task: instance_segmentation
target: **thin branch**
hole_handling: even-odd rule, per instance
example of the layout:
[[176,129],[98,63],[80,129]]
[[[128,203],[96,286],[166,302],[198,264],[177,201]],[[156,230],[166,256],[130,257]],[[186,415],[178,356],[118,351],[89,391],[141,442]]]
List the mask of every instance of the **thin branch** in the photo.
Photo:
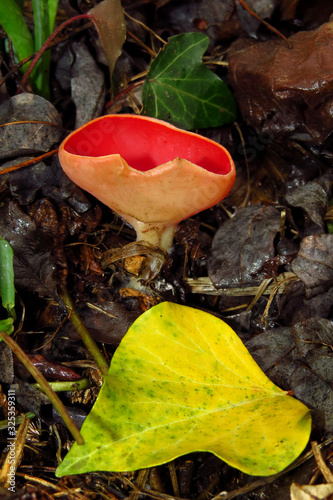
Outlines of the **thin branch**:
[[64,405],[55,392],[54,392],[41,372],[37,369],[29,358],[19,345],[6,332],[0,331],[0,338],[8,345],[15,355],[21,362],[40,386],[47,397],[61,416],[65,424],[77,443],[82,446],[84,443],[83,437],[68,413]]
[[4,169],[0,171],[0,175],[2,175],[22,168],[33,165],[57,153],[59,149],[54,149],[42,155],[37,157],[30,160],[28,160]]
[[239,2],[242,6],[247,12],[261,23],[265,25],[270,31],[272,31],[284,40],[287,44],[290,49],[293,49],[292,44],[284,35],[271,25],[267,22],[264,20],[253,11],[249,8],[245,1],[246,0],[238,0]]
[[23,89],[27,83],[30,76],[37,63],[45,51],[50,48],[50,44],[59,33],[66,27],[73,22],[79,20],[83,19],[87,19],[91,21],[91,16],[88,14],[82,14],[71,18],[67,20],[63,23],[54,31],[37,52],[23,78],[21,82]]
[[92,338],[90,334],[79,315],[75,309],[71,300],[71,298],[66,287],[62,286],[60,290],[60,296],[64,303],[67,309],[69,318],[76,330],[79,334],[82,340],[86,347],[98,366],[103,376],[107,375],[109,367],[107,362],[94,340]]

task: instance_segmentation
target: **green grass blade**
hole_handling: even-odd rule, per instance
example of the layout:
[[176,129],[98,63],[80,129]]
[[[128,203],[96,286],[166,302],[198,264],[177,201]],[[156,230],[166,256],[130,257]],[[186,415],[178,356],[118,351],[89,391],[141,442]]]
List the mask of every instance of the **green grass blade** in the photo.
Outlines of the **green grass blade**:
[[14,319],[15,317],[15,291],[14,280],[13,257],[13,251],[11,247],[7,241],[0,236],[0,290],[2,305]]
[[[15,50],[19,59],[22,60],[34,53],[34,43],[33,38],[28,28],[21,10],[15,0],[1,0],[0,5],[0,24],[3,28],[12,42]],[[29,63],[23,66],[23,71],[27,70]]]
[[[47,0],[32,0],[33,7],[34,19],[35,47],[35,51],[38,51],[46,40],[48,36],[49,26],[47,6]],[[38,62],[32,74],[32,76],[37,92],[45,98],[49,98],[49,76],[50,54],[49,52],[45,52],[42,57]]]
[[52,33],[54,29],[56,16],[58,7],[58,0],[48,0],[48,4],[49,22],[49,34],[51,34]]
[[43,44],[46,39],[46,34],[48,31],[48,21],[47,4],[47,0],[32,0],[33,7],[34,21],[35,45],[35,51],[37,51]]
[[[35,51],[38,51],[49,37],[53,31],[54,27],[58,4],[58,0],[33,0],[34,23],[35,39]],[[33,73],[35,86],[39,94],[48,99],[50,96],[49,84],[50,66],[50,51],[46,51],[39,62],[37,63],[36,68]]]

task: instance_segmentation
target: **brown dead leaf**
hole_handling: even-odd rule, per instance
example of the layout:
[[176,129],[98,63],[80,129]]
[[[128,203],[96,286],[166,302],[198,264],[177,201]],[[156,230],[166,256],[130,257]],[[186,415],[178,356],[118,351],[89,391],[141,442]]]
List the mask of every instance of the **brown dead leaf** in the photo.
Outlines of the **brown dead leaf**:
[[164,254],[162,250],[157,247],[155,247],[146,242],[140,241],[136,241],[119,247],[110,248],[103,253],[101,262],[101,266],[105,268],[120,260],[121,260],[140,255],[141,256],[149,256],[158,259],[159,257],[162,258]]
[[[107,294],[104,300],[100,297],[90,302],[82,302],[76,308],[94,340],[117,347],[125,334],[140,313],[133,311],[129,311],[121,304],[113,301]],[[68,337],[73,341],[78,341],[80,337],[72,323],[68,321],[63,325],[63,330]]]
[[[47,380],[68,381],[75,381],[80,380],[81,376],[71,368],[66,366],[51,359],[47,359],[43,356],[39,354],[28,354],[29,358],[37,369],[42,373]],[[15,362],[17,373],[19,373],[21,378],[27,379],[31,378],[29,373],[27,369],[18,361]]]
[[99,33],[108,63],[109,68],[111,75],[112,75],[116,61],[121,54],[123,44],[126,38],[126,27],[124,15],[120,0],[104,0],[89,11],[89,13]]
[[266,207],[259,205],[252,205],[237,210],[234,216],[222,224],[215,234],[213,241],[210,255],[207,262],[209,276],[216,288],[235,287],[247,286],[260,283],[266,274],[261,271],[265,263],[275,258],[274,239],[280,228],[280,212],[272,206]]
[[246,346],[250,353],[261,368],[274,383],[287,390],[292,390],[296,398],[312,409],[314,427],[331,433],[333,428],[333,394],[331,388],[333,380],[333,356],[331,347],[333,343],[333,329],[332,322],[328,319],[314,317],[296,324],[291,328],[285,327],[271,328],[247,341]]
[[303,239],[301,243],[300,249],[296,258],[291,265],[293,271],[304,283],[308,288],[323,289],[332,286],[333,280],[333,234],[321,234],[319,235],[311,235]]
[[308,182],[303,186],[297,187],[291,192],[286,194],[286,200],[291,206],[300,207],[304,210],[306,217],[305,216],[302,230],[312,234],[316,232],[324,232],[325,228],[324,223],[324,217],[326,213],[328,202],[327,192],[316,182]]
[[53,239],[46,234],[36,228],[36,225],[30,217],[22,211],[15,202],[11,202],[0,209],[0,232],[4,238],[8,240],[14,251],[14,263],[15,283],[17,287],[30,291],[30,293],[36,293],[41,297],[52,297],[57,299],[57,287],[61,278],[57,274],[56,259],[52,253],[54,246]]
[[297,138],[321,143],[332,133],[333,121],[331,110],[333,103],[333,75],[332,71],[333,45],[333,22],[323,24],[319,29],[307,32],[302,31],[289,38],[293,48],[289,49],[285,42],[278,40],[257,43],[252,40],[239,40],[233,44],[229,53],[229,79],[243,116],[258,133],[271,135],[271,137],[291,135]]
[[159,302],[156,297],[153,296],[135,289],[126,287],[128,288],[121,288],[119,291],[120,295],[123,299],[126,298],[133,298],[137,299],[138,303],[139,309],[143,312],[155,305]]
[[296,25],[300,23],[308,29],[316,28],[325,22],[329,21],[332,11],[332,4],[326,0],[317,0],[315,3],[307,0],[282,0],[279,7],[281,18],[281,20],[286,21],[286,20],[291,21]]
[[100,266],[96,259],[96,256],[94,251],[91,247],[86,245],[82,245],[80,249],[79,256],[81,268],[84,270],[85,274],[91,273],[94,274],[101,276],[103,275],[103,271]]
[[187,219],[178,225],[175,235],[175,240],[186,248],[192,260],[202,259],[206,256],[206,252],[204,251],[204,247],[208,247],[210,244],[210,238],[204,233],[200,232],[200,227],[201,221],[198,219]]

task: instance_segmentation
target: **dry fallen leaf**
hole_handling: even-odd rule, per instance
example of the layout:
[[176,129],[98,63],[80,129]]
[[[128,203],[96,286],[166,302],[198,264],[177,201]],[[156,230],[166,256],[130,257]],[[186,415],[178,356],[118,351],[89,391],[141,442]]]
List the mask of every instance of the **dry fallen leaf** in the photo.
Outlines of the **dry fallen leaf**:
[[312,288],[319,287],[324,289],[329,287],[332,285],[333,275],[333,234],[315,234],[304,238],[301,243],[300,249],[296,258],[292,263],[292,271],[305,283],[306,287]]
[[333,119],[331,111],[333,103],[333,74],[332,70],[333,46],[333,22],[329,22],[312,31],[301,31],[290,37],[291,49],[282,40],[275,40],[259,43],[249,40],[239,40],[233,44],[229,52],[229,80],[243,116],[259,133],[271,136],[288,135],[321,143],[332,133]]
[[333,493],[333,484],[308,485],[299,485],[292,483],[290,490],[291,500],[331,500]]
[[237,209],[233,217],[224,222],[214,235],[211,251],[208,260],[208,274],[216,288],[245,286],[260,283],[264,277],[268,277],[262,272],[263,265],[275,257],[274,240],[280,228],[280,211],[272,206],[264,207],[260,205],[251,205],[247,207]]
[[126,25],[124,17],[124,12],[122,8],[120,0],[104,0],[91,9],[89,13],[97,28],[105,53],[111,75],[112,75],[116,61],[121,54],[123,44],[126,38]]

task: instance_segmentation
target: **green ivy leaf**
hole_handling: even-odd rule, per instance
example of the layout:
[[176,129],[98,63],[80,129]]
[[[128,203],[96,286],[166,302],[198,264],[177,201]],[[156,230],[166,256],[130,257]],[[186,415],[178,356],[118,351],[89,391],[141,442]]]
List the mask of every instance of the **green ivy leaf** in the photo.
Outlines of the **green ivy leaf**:
[[282,470],[292,462],[303,450],[309,438],[312,420],[308,408],[273,384],[260,369],[234,331],[220,319],[202,311],[172,303],[164,302],[145,312],[133,323],[114,355],[109,372],[97,400],[81,430],[86,444],[80,446],[75,443],[55,473],[60,476],[98,470],[117,471],[134,470],[158,465],[193,451],[210,451],[232,466],[252,475],[270,475]]
[[236,117],[236,104],[232,94],[226,84],[203,64],[202,57],[209,44],[208,37],[200,33],[185,33],[168,38],[168,43],[152,62],[142,91],[143,105],[143,114],[162,119],[182,128],[191,130],[197,128],[216,127],[234,121]]

